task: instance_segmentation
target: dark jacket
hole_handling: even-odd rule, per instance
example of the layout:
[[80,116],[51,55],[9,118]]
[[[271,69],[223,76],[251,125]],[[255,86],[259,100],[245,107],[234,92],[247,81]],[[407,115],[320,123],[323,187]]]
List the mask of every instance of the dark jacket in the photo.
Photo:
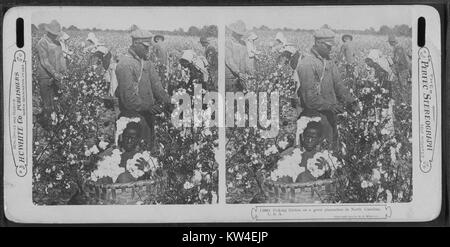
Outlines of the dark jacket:
[[304,56],[297,67],[296,71],[300,82],[300,86],[299,91],[303,109],[304,108],[321,111],[330,110],[330,106],[335,105],[340,101],[346,104],[354,102],[355,98],[350,93],[348,89],[343,84],[338,70],[335,64],[331,61],[323,59],[314,49],[311,49],[311,54]]
[[116,69],[116,75],[118,83],[118,87],[116,93],[119,99],[119,107],[121,111],[138,112],[147,111],[151,110],[156,100],[160,101],[162,103],[170,103],[170,99],[166,91],[163,88],[159,76],[151,62],[142,60],[130,49],[128,54],[119,59]]
[[50,39],[47,35],[44,35],[38,42],[36,46],[38,53],[39,62],[37,66],[37,72],[39,78],[54,78],[56,73],[64,73],[66,70],[66,61],[63,54],[62,48],[59,42],[56,43]]

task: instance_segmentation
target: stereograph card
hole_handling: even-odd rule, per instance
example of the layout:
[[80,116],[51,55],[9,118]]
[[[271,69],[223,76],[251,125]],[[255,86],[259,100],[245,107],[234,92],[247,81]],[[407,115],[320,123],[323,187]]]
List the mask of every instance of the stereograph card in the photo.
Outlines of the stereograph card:
[[[123,223],[208,222],[383,222],[430,221],[440,215],[442,186],[441,24],[438,12],[430,6],[349,5],[345,6],[173,7],[13,7],[6,12],[3,22],[4,209],[9,220],[22,223]],[[24,34],[22,43],[16,34],[21,27]]]

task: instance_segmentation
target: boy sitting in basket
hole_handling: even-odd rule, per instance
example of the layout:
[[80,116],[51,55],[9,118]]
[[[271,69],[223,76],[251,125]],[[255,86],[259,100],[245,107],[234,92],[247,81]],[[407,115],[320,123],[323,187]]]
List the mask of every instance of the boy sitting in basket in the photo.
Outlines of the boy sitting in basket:
[[148,149],[146,144],[142,137],[142,130],[138,119],[121,119],[117,122],[121,122],[125,127],[122,133],[118,123],[118,132],[119,137],[117,142],[120,149],[107,150],[97,165],[97,170],[93,171],[90,178],[98,183],[129,183],[148,178],[150,174],[158,169],[158,164],[157,159],[151,156],[149,151],[145,151]]
[[299,146],[291,148],[282,153],[283,158],[278,163],[277,169],[272,172],[271,176],[272,180],[285,183],[291,183],[295,181],[297,183],[303,183],[310,182],[329,177],[334,170],[339,166],[337,159],[325,148],[324,135],[324,129],[320,116],[310,117],[302,115],[298,120],[297,125],[297,132],[298,144]]

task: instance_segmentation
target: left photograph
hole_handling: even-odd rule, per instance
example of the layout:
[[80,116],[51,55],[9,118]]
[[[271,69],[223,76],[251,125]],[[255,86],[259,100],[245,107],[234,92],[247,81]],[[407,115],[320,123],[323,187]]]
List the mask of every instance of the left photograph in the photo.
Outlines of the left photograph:
[[32,18],[33,153],[33,203],[38,205],[131,204],[135,205],[152,204],[213,204],[218,202],[218,135],[216,105],[218,84],[217,47],[218,27],[199,16],[185,19],[181,23],[179,18],[155,11],[148,13],[105,10],[105,13],[83,13],[72,11],[36,12]]

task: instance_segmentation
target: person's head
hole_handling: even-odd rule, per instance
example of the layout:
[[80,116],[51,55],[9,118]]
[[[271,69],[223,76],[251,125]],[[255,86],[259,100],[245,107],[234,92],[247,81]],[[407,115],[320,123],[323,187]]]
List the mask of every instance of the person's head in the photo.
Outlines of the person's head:
[[131,33],[132,40],[132,44],[131,48],[136,54],[136,55],[142,59],[147,59],[149,53],[149,49],[151,44],[152,36],[153,36],[150,32],[143,30],[136,30]]
[[184,50],[182,56],[179,60],[180,65],[184,68],[188,68],[193,61],[195,56],[195,54],[193,50]]
[[183,59],[183,58],[179,60],[180,65],[184,68],[188,68],[190,64],[190,62],[185,59]]
[[200,43],[202,46],[202,47],[206,48],[209,44],[208,38],[206,36],[202,36],[200,39]]
[[397,44],[397,40],[395,36],[393,35],[389,35],[388,39],[388,43],[392,46],[395,46]]
[[306,151],[312,151],[322,142],[323,138],[323,128],[320,122],[309,122],[301,135],[300,139],[302,145]]
[[247,32],[246,29],[245,23],[242,21],[240,20],[236,22],[229,25],[228,27],[231,32],[232,37],[233,37],[237,40],[241,41],[243,37],[246,33]]
[[276,35],[275,40],[276,44],[274,45],[283,45],[287,43],[287,41],[283,33],[279,32]]
[[366,64],[370,67],[374,68],[375,66],[375,62],[370,58],[366,58],[365,61]]
[[330,59],[330,56],[332,48],[335,44],[335,36],[334,32],[328,29],[320,29],[314,32],[315,43],[314,46],[316,51],[318,52],[320,56],[328,60]]
[[60,24],[56,20],[52,20],[49,24],[45,25],[45,29],[47,33],[47,35],[50,39],[55,40],[56,40],[58,36],[59,36],[61,32],[61,28]]
[[292,54],[291,53],[287,51],[283,51],[280,55],[278,59],[278,64],[283,66],[288,64],[292,56]]
[[136,148],[139,144],[142,139],[141,134],[141,127],[139,123],[133,122],[129,122],[123,132],[122,135],[121,147],[126,151],[129,152],[135,150]]
[[155,43],[163,42],[164,40],[164,36],[162,35],[157,34],[159,35],[155,35],[153,39]]
[[342,41],[345,43],[351,41],[352,41],[353,38],[352,35],[348,34],[344,34],[342,37]]

